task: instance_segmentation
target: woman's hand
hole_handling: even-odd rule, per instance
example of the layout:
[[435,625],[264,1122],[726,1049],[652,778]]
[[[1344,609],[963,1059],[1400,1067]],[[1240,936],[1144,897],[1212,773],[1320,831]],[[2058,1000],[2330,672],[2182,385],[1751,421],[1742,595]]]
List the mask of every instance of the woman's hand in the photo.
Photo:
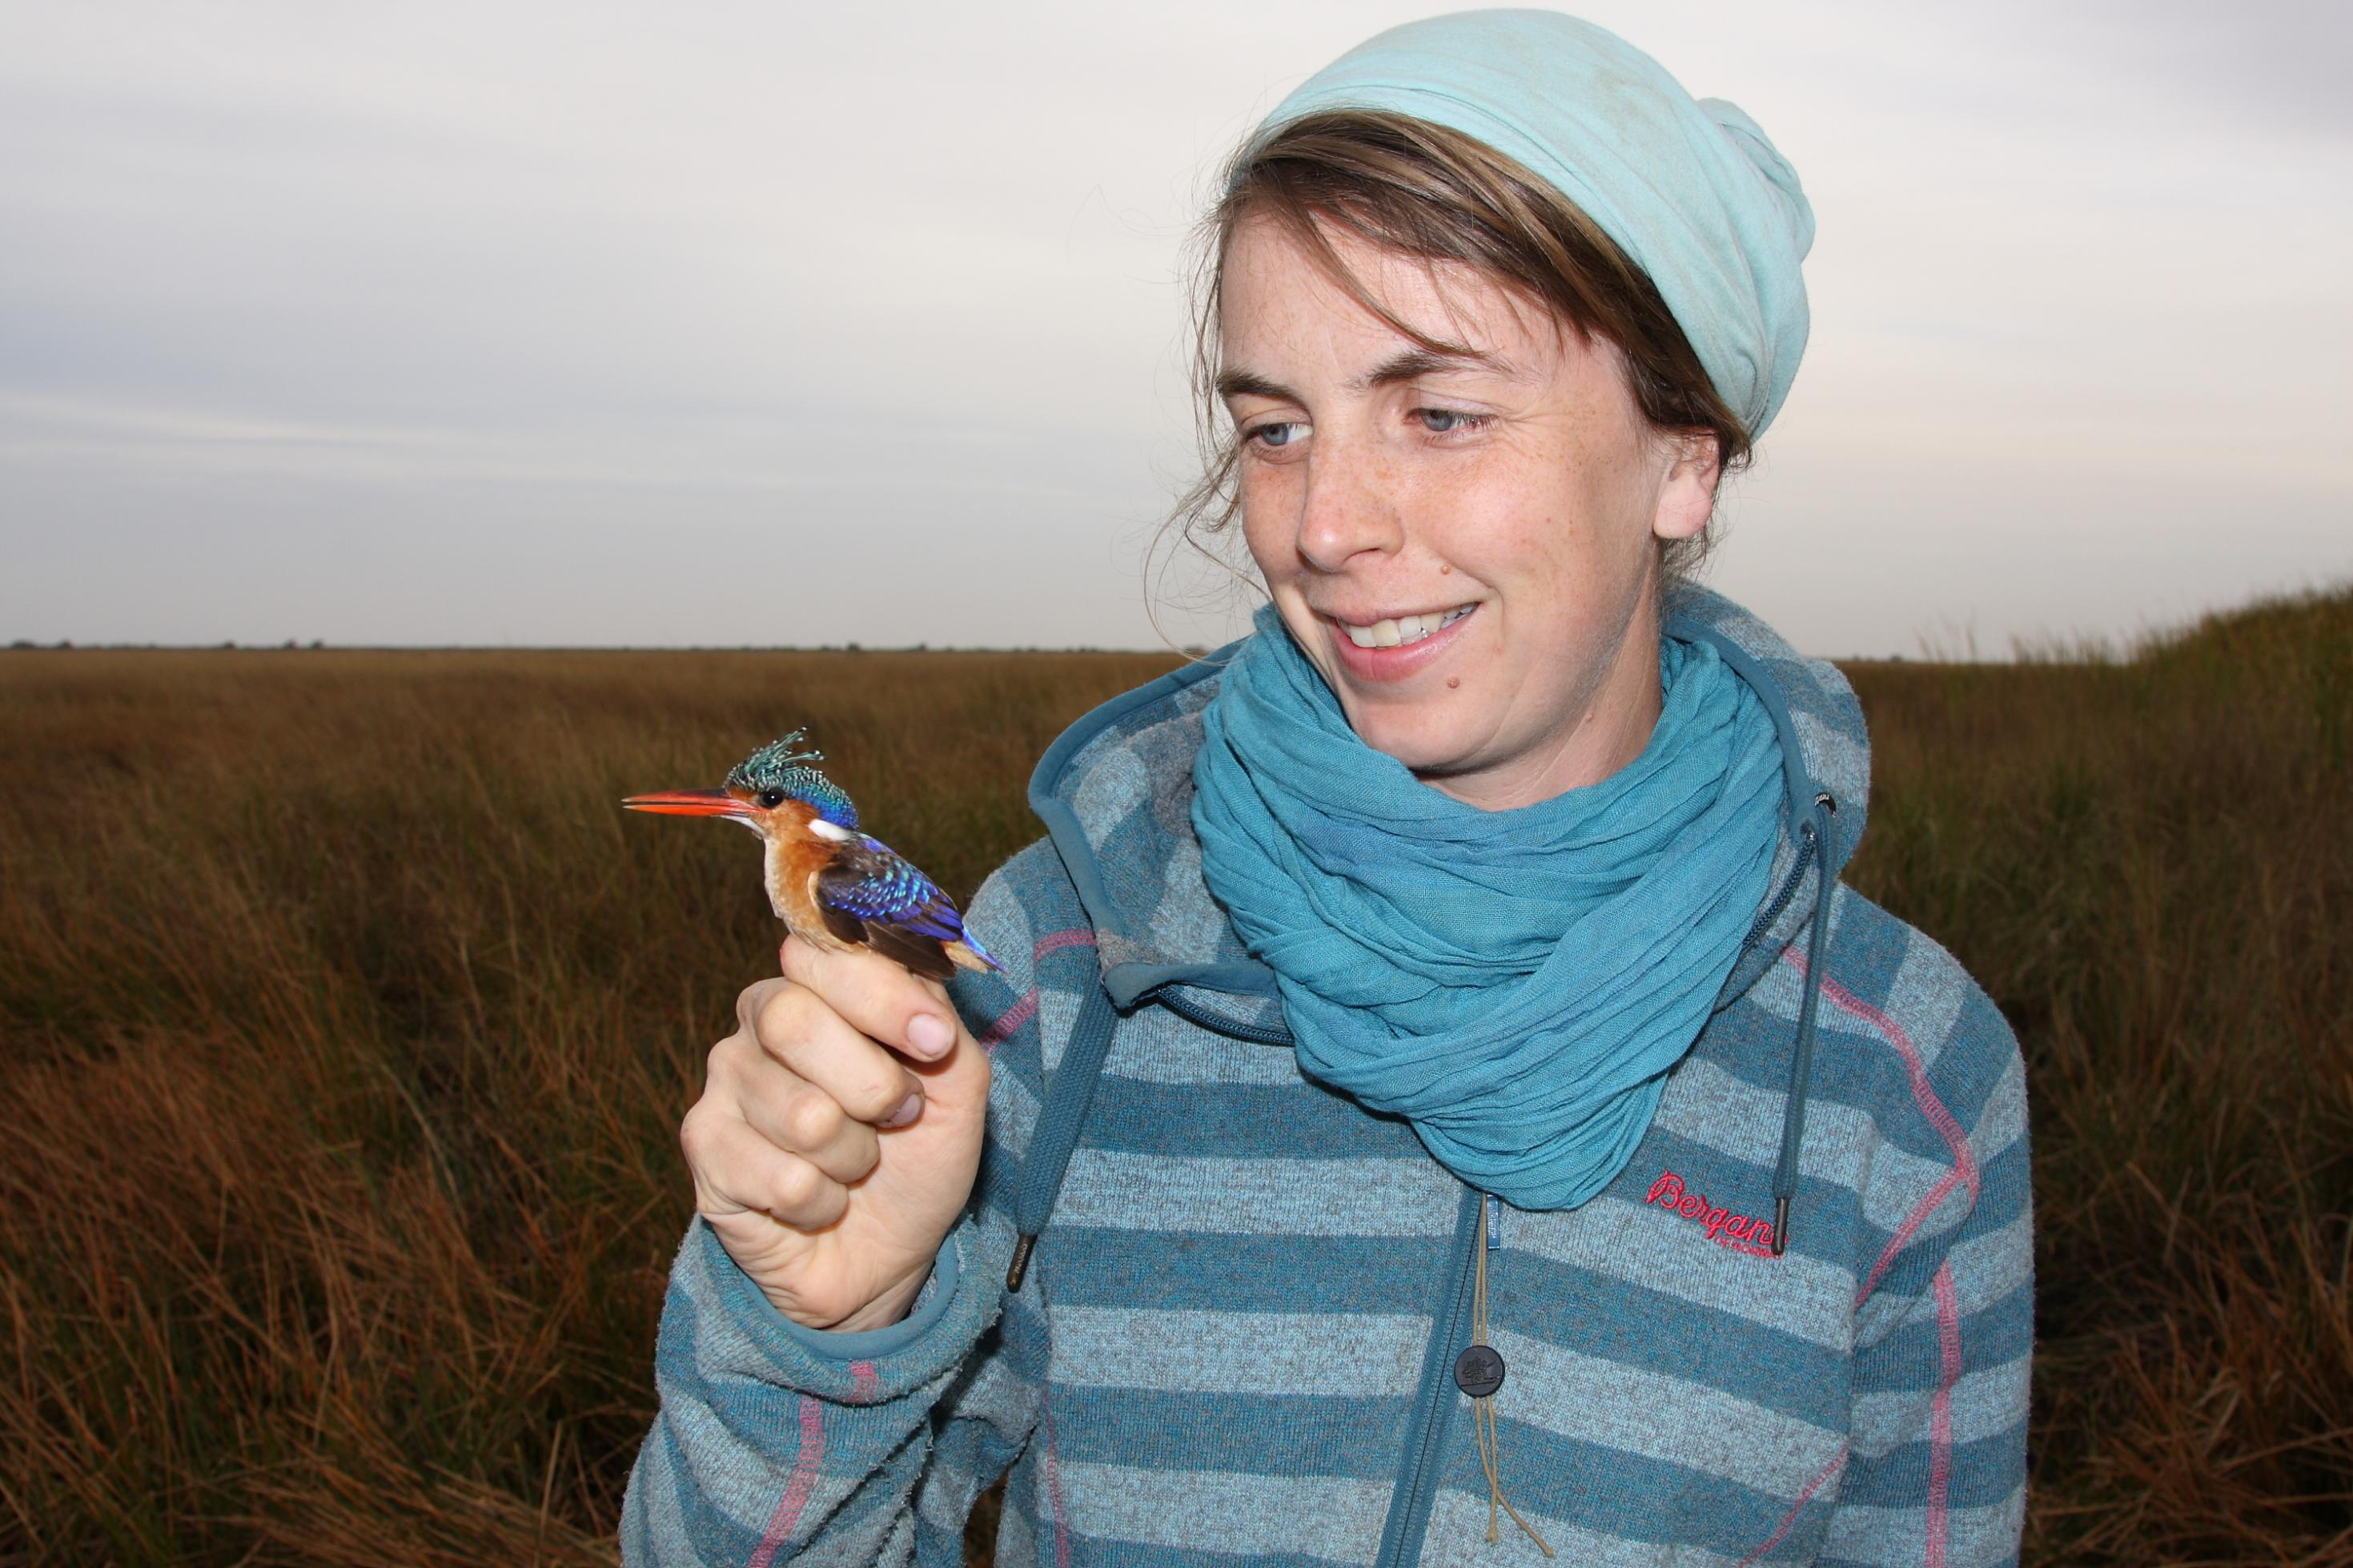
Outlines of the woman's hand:
[[965,1030],[941,986],[862,949],[828,954],[794,937],[779,952],[785,979],[757,982],[738,997],[739,1029],[712,1047],[704,1092],[683,1120],[681,1141],[694,1180],[698,1210],[738,1265],[787,1318],[816,1330],[880,1329],[902,1318],[931,1271],[939,1247],[965,1207],[976,1173],[988,1093],[990,1060]]

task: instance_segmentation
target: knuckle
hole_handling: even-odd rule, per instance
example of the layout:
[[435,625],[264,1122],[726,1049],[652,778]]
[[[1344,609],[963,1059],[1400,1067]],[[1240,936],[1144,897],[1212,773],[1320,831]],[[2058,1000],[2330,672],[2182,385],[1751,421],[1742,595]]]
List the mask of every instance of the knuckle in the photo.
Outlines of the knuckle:
[[803,1039],[808,1031],[808,1004],[810,993],[798,984],[771,981],[769,992],[757,1005],[752,1022],[753,1033],[762,1047],[773,1051]]
[[754,1029],[757,1018],[765,1005],[783,985],[783,982],[771,978],[755,982],[739,993],[736,1010],[740,1031],[749,1033]]
[[712,1117],[703,1108],[702,1102],[698,1102],[681,1120],[679,1135],[681,1152],[691,1169],[701,1170],[709,1163],[712,1152]]
[[775,1179],[775,1197],[779,1212],[804,1216],[816,1207],[827,1184],[826,1177],[807,1162],[796,1158],[784,1163]]
[[797,1148],[818,1149],[830,1142],[839,1133],[846,1119],[842,1107],[823,1092],[812,1091],[797,1097],[785,1112],[785,1125]]
[[746,1034],[739,1033],[723,1037],[713,1044],[706,1057],[706,1075],[704,1093],[706,1097],[718,1090],[719,1086],[723,1083],[751,1046]]

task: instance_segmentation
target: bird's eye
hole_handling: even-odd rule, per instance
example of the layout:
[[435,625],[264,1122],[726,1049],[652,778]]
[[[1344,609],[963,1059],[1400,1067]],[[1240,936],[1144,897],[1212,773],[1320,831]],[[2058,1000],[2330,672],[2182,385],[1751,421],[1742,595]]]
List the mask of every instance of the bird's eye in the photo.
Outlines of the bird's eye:
[[767,809],[773,809],[781,805],[786,797],[783,789],[771,788],[761,792],[758,797],[761,805]]

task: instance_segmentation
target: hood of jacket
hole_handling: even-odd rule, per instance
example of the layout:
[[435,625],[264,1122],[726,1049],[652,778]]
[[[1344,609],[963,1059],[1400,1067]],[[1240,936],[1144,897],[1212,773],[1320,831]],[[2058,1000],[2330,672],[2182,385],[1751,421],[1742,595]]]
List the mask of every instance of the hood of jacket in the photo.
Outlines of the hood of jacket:
[[[1043,822],[1093,927],[1104,987],[1118,1008],[1181,992],[1190,1010],[1249,1035],[1281,1026],[1272,972],[1249,956],[1204,882],[1191,817],[1194,759],[1203,737],[1202,716],[1237,643],[1098,707],[1067,730],[1042,756],[1029,784],[1029,804]],[[1666,634],[1712,643],[1761,699],[1780,737],[1786,791],[1780,837],[1766,900],[1717,1003],[1719,1010],[1744,994],[1805,929],[1820,895],[1859,842],[1868,806],[1869,752],[1862,713],[1848,682],[1830,663],[1802,658],[1765,624],[1721,595],[1687,584],[1672,591],[1664,605]],[[1808,824],[1826,825],[1820,868]]]

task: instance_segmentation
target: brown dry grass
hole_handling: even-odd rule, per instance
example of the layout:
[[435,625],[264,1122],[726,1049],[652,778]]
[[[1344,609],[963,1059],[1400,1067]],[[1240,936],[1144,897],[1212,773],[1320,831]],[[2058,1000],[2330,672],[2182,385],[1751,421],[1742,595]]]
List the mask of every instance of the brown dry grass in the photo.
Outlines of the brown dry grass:
[[2029,1559],[2055,1563],[2353,1564],[2353,592],[2223,616],[2128,659],[2085,655],[2012,668],[1862,667],[1852,670],[1873,722],[1880,786],[1854,884],[1946,942],[2003,1006],[2027,1050],[2036,1159],[2039,1340]]
[[[701,781],[786,723],[814,724],[871,823],[961,894],[1034,831],[1020,795],[1032,760],[1070,717],[1170,663],[1150,656],[12,651],[0,663],[0,1562],[163,1563],[607,1562],[622,1485],[652,1404],[649,1355],[664,1268],[686,1214],[674,1128],[739,987],[765,968],[775,934],[739,836],[623,818],[620,794]],[[1854,881],[1951,945],[2019,1023],[2029,1051],[2037,1134],[2042,1313],[2030,1559],[2050,1563],[2353,1563],[2353,1342],[2348,1282],[2353,1187],[2353,595],[2235,616],[2142,658],[1993,668],[1858,667],[1879,750],[1874,823]]]
[[771,964],[776,933],[740,836],[623,816],[615,802],[633,790],[712,782],[733,756],[789,721],[815,724],[871,821],[960,892],[1030,835],[1021,789],[1034,757],[1070,716],[1167,666],[1165,658],[1029,656],[14,652],[0,658],[0,1560],[119,1563],[605,1562],[628,1460],[653,1406],[649,1356],[664,1269],[686,1215],[674,1129],[739,988]]

